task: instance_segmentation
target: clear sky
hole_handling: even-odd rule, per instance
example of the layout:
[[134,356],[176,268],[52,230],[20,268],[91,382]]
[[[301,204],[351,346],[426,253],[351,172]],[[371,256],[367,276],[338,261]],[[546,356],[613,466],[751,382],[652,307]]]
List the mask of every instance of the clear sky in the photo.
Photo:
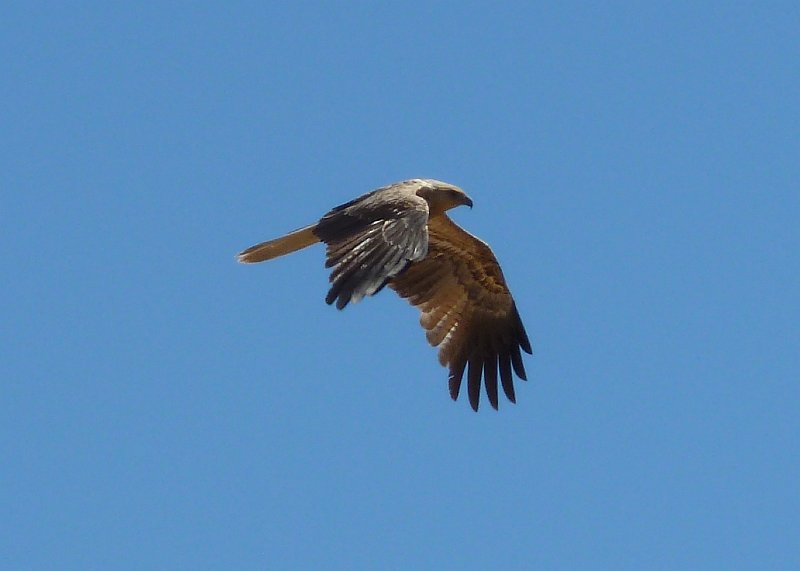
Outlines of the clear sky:
[[[18,3],[3,7],[0,30],[2,80],[0,370],[0,567],[17,570],[331,569],[760,570],[800,569],[800,327],[800,193],[800,9],[796,2],[469,3],[84,3]],[[527,383],[517,382],[518,404],[472,411],[465,400],[449,400],[445,371],[424,338],[415,310],[388,290],[340,312],[324,304],[327,282],[321,246],[258,267],[236,264],[235,252],[315,220],[328,209],[382,184],[413,177],[439,178],[464,187],[476,204],[453,212],[458,223],[490,243],[502,264],[534,346]]]

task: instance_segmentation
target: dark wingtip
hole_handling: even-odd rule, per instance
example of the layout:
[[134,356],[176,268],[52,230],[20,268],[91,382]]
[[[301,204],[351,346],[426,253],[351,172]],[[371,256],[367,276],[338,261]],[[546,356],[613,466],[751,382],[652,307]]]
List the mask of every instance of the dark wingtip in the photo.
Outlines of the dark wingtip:
[[325,300],[326,304],[330,305],[334,303],[334,301],[336,301],[338,296],[338,292],[333,288],[331,288],[326,296]]
[[457,401],[459,395],[461,383],[461,378],[456,378],[452,373],[449,377],[448,382],[449,393],[453,401]]
[[516,318],[517,330],[517,334],[518,342],[523,351],[529,354],[532,354],[532,347],[528,336],[518,311],[515,304],[514,307],[514,311]]
[[350,297],[341,291],[341,286],[335,282],[327,294],[325,300],[326,304],[331,305],[335,303],[337,309],[341,310],[350,302]]
[[455,401],[458,397],[462,383],[463,375],[466,364],[466,362],[457,362],[451,363],[449,371],[449,390],[451,398]]
[[477,412],[479,404],[483,369],[483,362],[477,354],[473,354],[469,360],[467,385],[469,400],[473,410]]
[[496,351],[485,347],[484,352],[484,361],[483,368],[485,389],[489,401],[493,409],[498,410],[499,401],[498,388],[498,357]]
[[511,360],[514,371],[519,378],[523,380],[527,380],[526,374],[520,351],[520,347],[516,345],[512,347],[511,356]]

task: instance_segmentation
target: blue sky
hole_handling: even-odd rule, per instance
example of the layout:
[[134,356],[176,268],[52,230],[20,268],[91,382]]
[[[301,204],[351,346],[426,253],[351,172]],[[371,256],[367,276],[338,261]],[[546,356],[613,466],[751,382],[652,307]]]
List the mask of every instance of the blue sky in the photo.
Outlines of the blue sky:
[[[799,344],[800,86],[800,10],[795,3],[468,3],[227,3],[186,5],[17,3],[2,10],[2,68],[2,321],[0,415],[0,549],[8,569],[796,569],[800,567]],[[235,252],[313,221],[330,208],[386,182],[428,176],[463,186],[476,205],[453,213],[455,220],[494,246],[535,347],[526,364],[530,381],[517,384],[518,404],[473,413],[466,402],[449,400],[445,374],[417,323],[417,312],[388,291],[340,312],[324,304],[327,280],[321,247],[256,267],[235,264]]]

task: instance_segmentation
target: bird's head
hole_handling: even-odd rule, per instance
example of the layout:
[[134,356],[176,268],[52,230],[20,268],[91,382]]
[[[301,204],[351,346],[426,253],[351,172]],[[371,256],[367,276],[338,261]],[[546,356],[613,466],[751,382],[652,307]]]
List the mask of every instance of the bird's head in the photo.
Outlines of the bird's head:
[[462,205],[466,205],[472,208],[473,202],[462,189],[454,185],[433,179],[419,179],[416,181],[420,187],[415,194],[425,199],[429,204],[430,215],[435,215],[440,214],[452,208]]

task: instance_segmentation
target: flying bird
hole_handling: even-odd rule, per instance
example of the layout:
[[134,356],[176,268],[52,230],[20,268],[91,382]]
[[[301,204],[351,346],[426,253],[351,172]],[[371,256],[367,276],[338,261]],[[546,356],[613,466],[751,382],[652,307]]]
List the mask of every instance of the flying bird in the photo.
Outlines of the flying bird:
[[449,209],[462,205],[473,206],[472,200],[458,186],[431,179],[412,179],[382,187],[332,209],[316,223],[296,230],[282,237],[254,245],[238,254],[238,261],[245,263],[263,262],[323,242],[327,247],[325,268],[331,268],[330,289],[325,300],[340,309],[369,295],[373,295],[387,285],[421,311],[420,322],[431,345],[439,348],[438,357],[441,364],[449,369],[449,391],[453,400],[457,399],[466,369],[468,397],[472,408],[478,410],[482,378],[491,407],[498,409],[498,376],[506,398],[516,403],[512,371],[523,381],[526,377],[520,350],[532,354],[530,342],[498,262],[489,246],[454,223],[446,214]]

